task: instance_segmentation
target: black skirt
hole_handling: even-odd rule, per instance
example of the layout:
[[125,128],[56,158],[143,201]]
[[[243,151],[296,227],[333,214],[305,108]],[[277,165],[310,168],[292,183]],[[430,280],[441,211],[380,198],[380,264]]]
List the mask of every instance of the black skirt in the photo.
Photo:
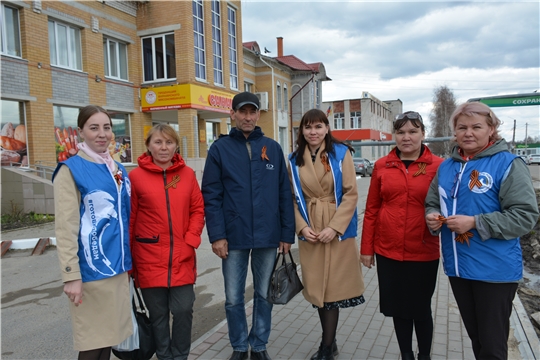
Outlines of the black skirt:
[[398,261],[376,254],[376,266],[378,277],[380,301],[380,310],[385,316],[421,320],[431,317],[431,299],[433,295],[436,283],[439,264],[439,260],[428,261],[424,262],[418,261]]

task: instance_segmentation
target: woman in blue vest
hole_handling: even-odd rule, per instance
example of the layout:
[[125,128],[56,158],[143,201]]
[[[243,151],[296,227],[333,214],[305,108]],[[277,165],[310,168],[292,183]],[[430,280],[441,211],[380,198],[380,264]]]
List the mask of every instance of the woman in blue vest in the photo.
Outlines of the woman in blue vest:
[[529,170],[522,159],[508,151],[508,145],[497,131],[501,122],[487,105],[477,102],[461,104],[453,113],[450,120],[458,146],[454,148],[451,157],[442,163],[430,187],[426,200],[426,220],[429,227],[434,233],[440,232],[444,270],[447,274],[465,326],[472,343],[473,351],[477,359],[506,359],[508,355],[509,318],[512,310],[512,304],[522,273],[522,254],[519,237],[529,232],[537,221],[539,212]]
[[328,119],[322,110],[313,109],[306,112],[302,118],[300,124],[296,150],[289,157],[289,168],[292,187],[295,198],[295,210],[296,232],[300,240],[299,244],[300,258],[304,288],[303,295],[318,311],[323,332],[321,344],[318,350],[311,359],[333,359],[338,352],[335,336],[339,317],[339,309],[358,305],[364,303],[364,286],[356,241],[357,229],[357,191],[356,176],[350,147],[336,139],[331,135]]
[[78,154],[59,163],[53,176],[55,208],[55,228],[57,248],[65,294],[69,299],[75,351],[79,351],[78,360],[109,360],[111,352],[111,347],[125,340],[133,332],[128,274],[132,264],[129,246],[130,184],[125,170],[122,165],[114,161],[107,150],[112,137],[112,121],[108,113],[99,106],[90,105],[81,109],[77,121],[80,135],[84,142],[78,144]]

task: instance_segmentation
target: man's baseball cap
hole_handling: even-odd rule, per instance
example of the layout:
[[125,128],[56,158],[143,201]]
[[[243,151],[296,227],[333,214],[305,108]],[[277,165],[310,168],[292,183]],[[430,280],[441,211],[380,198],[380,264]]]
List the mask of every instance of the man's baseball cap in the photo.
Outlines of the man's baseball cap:
[[232,109],[235,111],[245,105],[252,105],[256,107],[256,109],[260,109],[260,105],[258,97],[254,94],[249,92],[243,92],[234,96],[232,103]]

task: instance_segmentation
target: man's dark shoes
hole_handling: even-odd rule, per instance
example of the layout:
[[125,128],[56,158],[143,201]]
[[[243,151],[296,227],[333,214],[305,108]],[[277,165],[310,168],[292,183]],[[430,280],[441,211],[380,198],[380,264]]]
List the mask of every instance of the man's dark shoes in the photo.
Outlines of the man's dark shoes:
[[253,360],[271,360],[270,356],[269,355],[266,350],[259,352],[254,352],[252,349],[250,359]]
[[233,353],[231,357],[228,359],[233,360],[244,360],[248,359],[248,353],[247,351],[243,352],[239,351],[233,351]]
[[[339,353],[337,345],[337,341],[335,338],[334,340],[331,347],[333,356],[336,357]],[[323,345],[322,346],[322,341],[318,351],[309,359],[312,360],[316,360],[318,356],[319,352]]]

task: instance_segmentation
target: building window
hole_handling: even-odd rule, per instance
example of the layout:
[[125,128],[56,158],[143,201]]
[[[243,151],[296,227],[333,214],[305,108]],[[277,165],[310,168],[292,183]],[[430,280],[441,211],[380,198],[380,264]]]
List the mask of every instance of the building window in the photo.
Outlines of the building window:
[[175,49],[174,34],[170,33],[171,34],[164,34],[142,38],[143,64],[145,82],[151,81],[172,80],[176,79]]
[[105,76],[112,78],[124,80],[128,80],[127,44],[119,42],[111,39],[103,38],[104,56]]
[[288,112],[289,106],[288,89],[286,85],[285,84],[283,88],[283,92],[284,110]]
[[197,79],[202,80],[206,80],[205,48],[204,37],[203,1],[201,0],[194,0],[192,4],[193,18],[194,49],[195,71],[195,75]]
[[49,19],[48,25],[49,31],[50,60],[52,65],[78,70],[82,70],[82,55],[81,46],[80,29],[61,23]]
[[131,133],[130,122],[130,116],[126,113],[119,113],[109,112],[113,125],[112,130],[114,135],[109,146],[109,151],[112,157],[117,161],[123,163],[132,163]]
[[282,149],[286,149],[287,141],[287,128],[285,127],[279,127],[279,142],[282,148]]
[[244,84],[244,91],[251,92],[252,92],[253,84],[250,83],[245,81]]
[[282,110],[282,97],[281,86],[278,82],[276,90],[277,104],[277,108],[278,110]]
[[236,10],[228,6],[228,29],[229,51],[229,61],[230,83],[230,88],[237,90],[238,88],[238,75],[237,52],[237,37],[236,30],[237,32],[236,17]]
[[207,121],[206,124],[206,140],[208,149],[211,145],[212,145],[214,141],[218,139],[220,134],[220,122],[211,121]]
[[334,116],[334,129],[338,130],[340,129],[344,129],[345,122],[344,113],[335,113]]
[[0,100],[1,108],[0,126],[2,131],[2,147],[1,166],[8,166],[14,164],[19,164],[22,166],[28,166],[27,139],[24,102],[5,100]]
[[212,17],[212,32],[213,54],[214,76],[214,83],[218,85],[223,85],[223,71],[222,46],[221,23],[220,2],[217,0],[213,0],[211,3]]
[[359,111],[357,112],[351,112],[350,115],[351,125],[349,126],[353,129],[361,128],[361,112]]
[[19,24],[19,10],[2,4],[0,8],[1,21],[2,21],[0,29],[1,33],[0,35],[1,39],[1,53],[4,54],[14,56],[21,57],[20,31]]
[[54,124],[54,134],[50,134],[55,137],[55,148],[57,161],[63,161],[77,154],[77,144],[81,141],[77,129],[77,119],[79,112],[79,108],[74,107],[54,106],[53,108]]

